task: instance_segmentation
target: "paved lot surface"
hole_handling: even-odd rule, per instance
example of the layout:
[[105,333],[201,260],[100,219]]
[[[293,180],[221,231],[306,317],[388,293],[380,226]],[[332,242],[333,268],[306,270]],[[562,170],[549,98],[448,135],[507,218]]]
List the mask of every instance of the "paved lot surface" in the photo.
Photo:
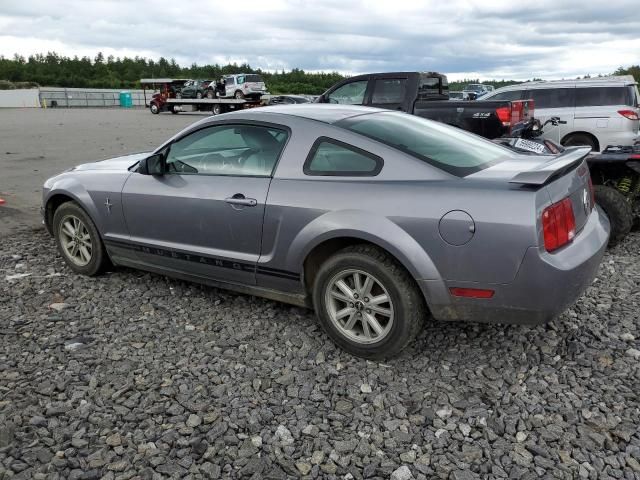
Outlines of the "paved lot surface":
[[253,297],[226,292],[122,268],[97,278],[79,277],[66,268],[51,239],[37,226],[38,188],[46,176],[83,161],[150,148],[199,116],[152,116],[147,111],[51,111],[0,111],[1,168],[0,189],[15,212],[0,209],[0,370],[0,479],[301,478],[383,478],[404,479],[539,478],[640,479],[640,232],[607,254],[596,282],[572,309],[549,325],[534,327],[428,323],[416,342],[401,357],[386,364],[362,361],[337,350],[317,325],[312,312]]
[[174,115],[170,114],[152,115],[147,109],[0,109],[0,197],[8,201],[5,207],[0,208],[0,236],[15,227],[35,225],[40,221],[39,212],[41,187],[46,178],[78,164],[135,152],[151,150],[182,128],[207,115],[194,113]]

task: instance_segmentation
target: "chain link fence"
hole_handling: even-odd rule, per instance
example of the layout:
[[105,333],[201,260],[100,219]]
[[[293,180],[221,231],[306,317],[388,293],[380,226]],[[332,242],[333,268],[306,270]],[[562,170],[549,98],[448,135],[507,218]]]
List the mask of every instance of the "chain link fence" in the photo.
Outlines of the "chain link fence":
[[43,107],[51,108],[102,107],[120,107],[120,92],[126,91],[131,93],[133,107],[146,107],[154,91],[146,90],[146,100],[144,90],[91,89],[73,88],[41,87],[40,90],[40,102]]

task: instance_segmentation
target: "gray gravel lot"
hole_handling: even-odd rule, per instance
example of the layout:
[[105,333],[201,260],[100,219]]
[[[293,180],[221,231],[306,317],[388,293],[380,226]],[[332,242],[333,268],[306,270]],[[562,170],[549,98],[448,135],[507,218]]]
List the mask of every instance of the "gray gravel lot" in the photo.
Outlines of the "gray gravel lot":
[[640,350],[638,329],[640,301],[639,233],[635,233],[606,256],[597,281],[577,304],[557,321],[538,327],[429,323],[415,344],[399,358],[384,365],[353,358],[336,349],[318,327],[310,311],[122,268],[95,279],[73,275],[56,253],[53,241],[41,230],[18,232],[0,242],[0,479],[9,478],[257,478],[423,478],[613,478],[640,479]]

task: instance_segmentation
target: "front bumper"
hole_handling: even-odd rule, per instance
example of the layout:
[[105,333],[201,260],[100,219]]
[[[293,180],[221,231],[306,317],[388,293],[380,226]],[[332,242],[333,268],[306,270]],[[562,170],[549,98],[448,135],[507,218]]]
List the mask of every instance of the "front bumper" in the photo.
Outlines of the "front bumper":
[[[473,282],[443,282],[435,280],[424,280],[419,282],[433,316],[438,320],[459,321],[472,321],[497,323],[534,324],[546,323],[556,317],[573,304],[593,281],[596,275],[608,242],[610,226],[608,218],[599,209],[595,209],[583,229],[576,237],[572,243],[552,254],[539,247],[530,247],[527,251],[514,281],[507,284],[481,284]],[[491,299],[476,299],[450,296],[449,287],[493,289],[495,293]]]

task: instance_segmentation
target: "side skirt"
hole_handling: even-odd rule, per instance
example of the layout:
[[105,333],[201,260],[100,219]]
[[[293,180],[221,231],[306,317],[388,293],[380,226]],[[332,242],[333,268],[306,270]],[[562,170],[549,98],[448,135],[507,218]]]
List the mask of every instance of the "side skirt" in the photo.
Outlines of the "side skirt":
[[220,281],[171,269],[160,268],[144,262],[140,262],[118,256],[112,259],[114,264],[146,271],[182,280],[206,285],[221,289],[234,291],[240,293],[256,296],[305,308],[312,308],[312,303],[309,296],[289,293],[256,286],[250,286],[236,283]]

